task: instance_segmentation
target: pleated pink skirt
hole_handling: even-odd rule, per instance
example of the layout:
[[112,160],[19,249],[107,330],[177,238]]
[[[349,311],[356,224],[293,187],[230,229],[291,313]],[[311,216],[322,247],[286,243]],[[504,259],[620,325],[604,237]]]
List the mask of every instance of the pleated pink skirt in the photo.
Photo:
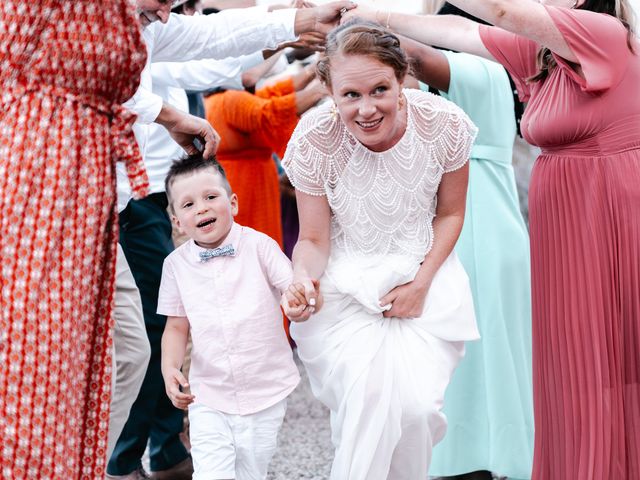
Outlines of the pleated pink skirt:
[[535,424],[536,431],[533,478],[539,480],[640,480],[640,150],[632,149],[611,156],[587,157],[568,154],[543,154],[536,162],[530,186],[530,200],[533,325],[533,361]]

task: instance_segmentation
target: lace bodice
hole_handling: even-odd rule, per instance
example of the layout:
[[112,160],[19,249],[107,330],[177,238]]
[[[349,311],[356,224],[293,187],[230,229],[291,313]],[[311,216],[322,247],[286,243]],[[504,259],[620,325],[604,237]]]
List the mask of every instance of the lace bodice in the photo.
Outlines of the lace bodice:
[[406,131],[398,143],[385,152],[373,152],[360,143],[346,128],[331,104],[321,106],[311,111],[301,119],[288,145],[283,161],[283,165],[292,183],[299,191],[313,195],[325,195],[331,208],[331,257],[345,255],[398,254],[409,255],[421,261],[431,248],[433,241],[432,223],[436,209],[436,194],[443,174],[461,168],[467,161],[477,129],[461,109],[443,98],[424,92],[406,89],[404,94],[408,102]]

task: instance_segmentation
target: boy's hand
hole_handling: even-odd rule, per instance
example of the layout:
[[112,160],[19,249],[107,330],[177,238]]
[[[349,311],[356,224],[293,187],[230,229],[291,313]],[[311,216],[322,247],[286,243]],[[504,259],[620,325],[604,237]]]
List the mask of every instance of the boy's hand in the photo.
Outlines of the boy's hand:
[[281,302],[284,312],[291,321],[300,322],[308,320],[312,314],[319,310],[322,306],[323,302],[319,287],[320,287],[319,281],[309,279],[294,283],[283,293]]
[[[165,386],[167,395],[175,407],[181,409],[186,410],[189,404],[193,403],[195,398],[192,394],[184,392],[189,386],[188,382],[179,369],[171,369],[165,377]],[[179,391],[182,386],[183,392]]]

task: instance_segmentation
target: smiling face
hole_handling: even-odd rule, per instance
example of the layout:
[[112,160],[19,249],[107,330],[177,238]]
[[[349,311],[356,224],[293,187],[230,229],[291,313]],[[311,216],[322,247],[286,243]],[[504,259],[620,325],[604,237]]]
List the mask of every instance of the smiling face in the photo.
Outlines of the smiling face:
[[233,224],[233,218],[238,212],[238,201],[236,195],[228,193],[222,176],[213,168],[206,168],[192,173],[175,177],[171,185],[171,203],[174,221],[183,233],[194,240],[196,244],[204,248],[218,248],[227,236]]
[[140,22],[143,28],[156,21],[160,21],[162,23],[167,23],[171,10],[172,4],[172,0],[135,0],[137,14],[138,14]]
[[386,151],[400,140],[406,128],[406,106],[401,102],[402,87],[393,68],[371,57],[364,55],[346,55],[340,54],[331,59],[330,74],[330,90],[341,118],[347,128],[364,146],[374,151]]

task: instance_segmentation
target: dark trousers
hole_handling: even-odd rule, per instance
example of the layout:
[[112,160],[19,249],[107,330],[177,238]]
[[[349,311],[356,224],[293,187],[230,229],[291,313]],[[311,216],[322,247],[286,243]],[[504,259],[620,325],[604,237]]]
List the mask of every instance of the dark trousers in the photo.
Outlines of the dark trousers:
[[183,428],[183,412],[172,405],[165,392],[164,382],[161,373],[161,340],[167,318],[156,313],[159,287],[164,259],[174,248],[171,236],[172,226],[166,211],[168,199],[164,193],[155,193],[142,200],[132,200],[120,215],[120,242],[141,295],[145,324],[151,347],[150,361],[142,386],[108,464],[108,473],[112,475],[126,475],[140,466],[142,457],[148,442],[150,449],[150,465],[152,471],[166,470],[186,459],[189,454],[178,437]]

